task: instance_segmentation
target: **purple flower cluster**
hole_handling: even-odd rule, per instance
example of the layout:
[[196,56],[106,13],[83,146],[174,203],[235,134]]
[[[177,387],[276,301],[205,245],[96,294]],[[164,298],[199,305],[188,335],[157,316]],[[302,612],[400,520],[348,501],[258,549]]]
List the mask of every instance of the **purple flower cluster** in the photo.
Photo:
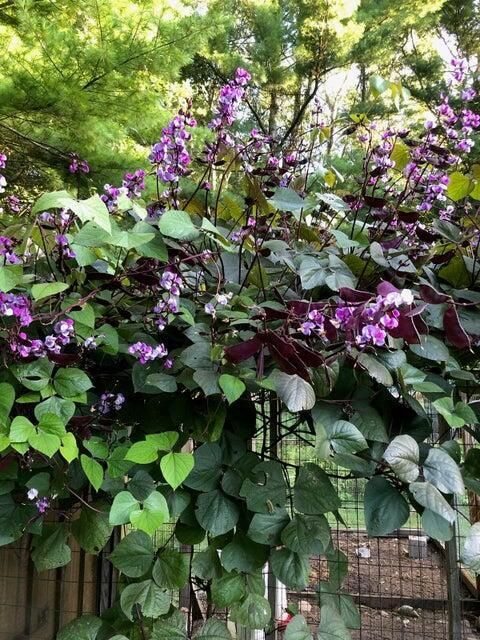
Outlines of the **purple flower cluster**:
[[21,209],[21,202],[19,198],[13,195],[10,195],[6,197],[5,201],[8,208],[12,213],[19,213]]
[[468,71],[468,63],[466,59],[457,58],[453,58],[450,63],[451,65],[451,71],[452,77],[455,82],[459,83],[463,82],[465,78]]
[[238,243],[242,242],[252,233],[256,226],[256,219],[250,216],[247,220],[247,223],[239,231],[235,231],[231,233],[231,238],[232,242]]
[[[0,193],[3,193],[7,184],[6,178],[0,172]],[[0,169],[2,169],[6,168],[7,158],[7,157],[4,153],[0,153]]]
[[159,316],[156,320],[157,327],[161,331],[165,328],[168,322],[168,314],[176,314],[179,310],[179,298],[183,285],[183,281],[180,275],[171,269],[166,269],[161,276],[159,284],[164,291],[162,298],[158,301],[153,310]]
[[128,352],[132,355],[136,357],[142,365],[160,358],[164,358],[169,354],[164,344],[160,344],[154,347],[143,342],[139,341],[128,347]]
[[73,174],[78,174],[82,173],[87,174],[90,172],[90,167],[87,161],[79,158],[78,154],[72,152],[69,155],[70,161],[69,168],[69,172]]
[[233,140],[227,131],[227,127],[230,127],[234,123],[238,107],[245,95],[245,86],[249,83],[251,76],[249,72],[239,67],[235,72],[233,79],[220,89],[217,108],[213,118],[208,125],[210,129],[216,132],[216,140],[211,143],[207,143],[205,147],[204,154],[205,161],[211,164],[216,162],[218,153],[221,145],[229,147],[233,145]]
[[17,256],[13,250],[14,245],[13,241],[9,238],[5,236],[0,236],[0,256],[4,258],[4,264],[20,264],[21,262],[20,258]]
[[218,306],[222,307],[226,307],[233,296],[233,293],[223,294],[217,293],[212,302],[205,304],[204,309],[205,313],[215,318],[217,313],[216,310]]
[[245,94],[245,87],[251,79],[250,73],[244,69],[239,68],[235,71],[234,78],[220,89],[217,111],[214,117],[210,122],[208,126],[213,130],[218,131],[228,126],[232,125],[235,119],[236,109],[238,105],[242,100]]
[[126,195],[131,199],[140,197],[142,192],[146,188],[145,181],[145,177],[146,173],[143,169],[139,169],[132,173],[126,173],[123,178],[122,185],[126,192]]
[[18,354],[21,358],[38,357],[45,357],[50,353],[57,354],[61,353],[61,348],[70,343],[75,334],[74,327],[74,321],[70,319],[66,319],[55,323],[52,334],[46,336],[44,340],[38,339],[30,340],[25,332],[18,333],[18,341],[12,341],[10,345],[12,351]]
[[188,174],[191,161],[191,157],[188,151],[187,144],[191,138],[191,133],[187,131],[187,127],[192,128],[196,126],[196,121],[190,113],[190,102],[186,111],[181,109],[178,113],[162,131],[161,140],[153,145],[151,151],[149,158],[150,162],[155,166],[157,178],[161,181],[171,186],[164,195],[171,196],[176,200],[178,193],[178,185],[180,178]]
[[316,307],[307,312],[305,319],[299,324],[299,330],[303,335],[319,337],[324,340],[337,339],[336,329],[344,334],[345,343],[350,346],[365,347],[369,345],[374,346],[384,346],[389,335],[398,330],[402,313],[408,313],[414,302],[414,296],[409,289],[398,290],[386,282],[378,288],[381,290],[374,300],[368,297],[360,303],[341,303],[333,309],[333,316],[330,316],[331,310],[326,304],[322,309]]
[[29,298],[22,294],[6,293],[0,292],[0,315],[6,317],[15,317],[21,327],[26,327],[32,322],[31,305]]
[[27,497],[30,501],[34,501],[39,514],[43,514],[47,511],[50,506],[50,500],[46,497],[38,498],[39,493],[37,489],[31,488],[27,493]]
[[55,237],[55,241],[60,254],[63,258],[70,259],[77,257],[75,253],[71,248],[68,241],[67,237],[63,234],[57,234]]
[[121,393],[115,394],[105,392],[107,393],[102,393],[98,402],[92,408],[93,412],[95,410],[99,412],[100,414],[105,415],[111,412],[112,410],[119,411],[122,407],[125,402],[125,396]]

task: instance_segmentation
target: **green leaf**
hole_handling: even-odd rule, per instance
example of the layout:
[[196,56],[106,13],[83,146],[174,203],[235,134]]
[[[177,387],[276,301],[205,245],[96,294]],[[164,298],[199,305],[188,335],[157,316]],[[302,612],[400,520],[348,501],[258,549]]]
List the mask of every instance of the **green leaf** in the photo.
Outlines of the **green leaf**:
[[255,543],[244,535],[240,533],[236,533],[233,537],[232,541],[225,546],[222,552],[221,559],[221,564],[228,572],[235,571],[250,573],[263,567],[268,557],[268,547]]
[[217,487],[222,474],[222,452],[218,444],[214,443],[205,443],[195,450],[194,455],[195,464],[193,469],[183,484],[193,490],[206,492],[211,491]]
[[70,548],[67,544],[68,534],[67,528],[58,523],[54,525],[44,526],[41,537],[34,537],[33,542],[33,549],[31,556],[36,568],[39,572],[53,569],[64,566],[70,562],[71,558],[71,552]]
[[405,499],[390,483],[386,478],[376,476],[369,480],[366,486],[364,504],[366,528],[370,536],[380,536],[388,534],[400,527],[407,521],[410,514],[409,505]]
[[153,443],[145,440],[145,441],[136,442],[131,446],[125,456],[125,460],[127,460],[139,464],[148,464],[154,462],[158,459],[158,447]]
[[192,241],[198,238],[200,234],[198,229],[194,225],[189,214],[187,212],[174,210],[168,210],[163,213],[159,221],[159,229],[162,234],[175,239],[185,241]]
[[32,209],[32,214],[54,208],[72,210],[79,218],[83,222],[91,221],[109,233],[111,232],[110,215],[105,204],[97,194],[85,200],[81,201],[74,199],[67,191],[58,191],[43,194],[34,205]]
[[157,585],[163,588],[172,589],[184,587],[188,580],[190,564],[189,554],[180,552],[172,549],[163,549],[159,555],[154,565],[152,575]]
[[271,608],[267,599],[262,595],[255,593],[248,593],[246,597],[242,603],[238,605],[234,605],[231,610],[231,616],[234,621],[241,625],[250,629],[264,629],[270,621],[271,617]]
[[325,429],[332,448],[336,453],[355,453],[369,447],[363,435],[355,425],[345,420],[337,420],[332,424],[326,424]]
[[235,376],[224,374],[219,377],[219,385],[226,397],[230,405],[241,397],[246,388],[244,382]]
[[62,420],[63,424],[67,424],[73,416],[75,412],[75,403],[70,400],[63,399],[57,396],[53,396],[36,405],[34,411],[36,419],[40,421],[43,415],[48,414],[53,414],[57,416]]
[[221,490],[216,489],[207,493],[200,494],[197,500],[197,505],[195,513],[199,524],[213,536],[221,535],[233,529],[237,522],[239,517],[239,510],[236,504],[225,495]]
[[88,390],[93,386],[89,378],[85,372],[76,368],[60,368],[55,375],[53,383],[57,393],[63,397],[68,398],[74,397]]
[[425,359],[434,361],[438,363],[447,362],[450,358],[449,350],[442,342],[433,336],[429,335],[425,336],[422,336],[420,344],[411,344],[410,349],[414,354]]
[[149,579],[141,582],[131,584],[124,588],[121,594],[120,601],[120,605],[122,610],[129,620],[134,621],[132,610],[138,604],[141,608],[142,615],[148,618],[156,618],[169,612],[171,601],[171,595],[166,591],[158,587],[154,581]]
[[179,436],[179,433],[174,431],[167,431],[159,433],[146,435],[146,441],[155,445],[158,450],[165,451],[170,451],[174,446],[178,440]]
[[369,440],[387,443],[390,441],[387,433],[384,419],[380,415],[373,407],[363,406],[360,410],[356,411],[350,419],[351,422],[356,425],[366,439]]
[[115,496],[110,510],[109,521],[111,525],[120,525],[130,522],[130,515],[134,510],[138,509],[139,504],[138,502],[129,491],[122,491]]
[[255,513],[250,523],[247,536],[257,543],[272,546],[280,544],[280,535],[290,521],[288,514],[285,508],[280,509],[276,509],[271,513]]
[[84,304],[81,309],[69,312],[67,316],[72,319],[78,324],[83,325],[92,329],[95,327],[95,314],[94,310],[90,304]]
[[132,531],[118,543],[109,558],[110,562],[120,571],[129,578],[139,578],[149,571],[152,565],[154,558],[154,549],[151,537],[142,531]]
[[199,386],[202,390],[205,396],[209,396],[213,395],[220,394],[220,388],[218,384],[219,376],[217,372],[211,370],[205,369],[197,369],[193,374],[193,379]]
[[235,573],[230,573],[212,581],[211,588],[211,594],[212,600],[217,607],[224,608],[229,607],[238,602],[245,596],[245,580],[242,575]]
[[42,432],[34,434],[30,436],[28,441],[31,447],[42,453],[50,458],[59,450],[61,443],[60,438],[57,436]]
[[284,584],[289,588],[301,591],[308,585],[309,575],[309,559],[308,555],[297,553],[287,548],[274,549],[271,553],[269,562],[274,575]]
[[91,457],[82,454],[80,457],[81,466],[84,472],[92,486],[97,491],[99,490],[103,482],[104,475],[104,471],[102,465]]
[[97,640],[99,632],[102,626],[102,622],[98,617],[90,615],[85,615],[74,620],[61,629],[57,635],[55,640]]
[[461,557],[462,562],[466,565],[466,567],[475,573],[480,575],[480,523],[477,522],[470,527],[466,537]]
[[428,482],[415,482],[410,485],[410,490],[416,502],[427,509],[429,509],[443,518],[448,522],[452,524],[455,522],[455,512],[438,490],[438,489]]
[[147,472],[143,470],[138,470],[128,484],[128,489],[134,496],[137,500],[141,501],[146,499],[155,489],[155,483],[152,477]]
[[175,490],[181,485],[188,476],[194,466],[194,458],[191,453],[177,452],[171,452],[162,457],[160,464],[161,470],[166,481]]
[[307,623],[305,619],[302,615],[295,615],[290,621],[287,626],[285,630],[284,636],[284,640],[313,640],[313,636]]
[[22,265],[9,265],[5,266],[0,266],[0,291],[6,293],[13,289],[18,285],[22,283],[23,277],[23,269]]
[[341,506],[341,502],[326,472],[317,465],[311,463],[307,463],[301,467],[294,488],[294,503],[295,509],[301,513],[312,515],[321,514],[337,510]]
[[287,407],[289,411],[294,412],[302,411],[311,409],[315,403],[315,393],[311,385],[302,378],[296,374],[292,375],[287,374],[281,371],[275,371],[272,376],[277,394]]
[[23,386],[32,391],[42,391],[49,383],[51,374],[53,370],[54,366],[47,358],[40,358],[33,362],[26,364],[13,365],[9,368],[15,377]]
[[155,622],[153,626],[151,640],[187,640],[187,627],[185,615],[176,609],[169,617]]
[[269,203],[279,210],[284,212],[288,211],[294,213],[299,213],[302,209],[311,208],[311,203],[300,197],[297,192],[290,188],[279,187],[276,191],[273,197],[268,200]]
[[212,618],[207,620],[195,636],[195,640],[232,640],[232,637],[226,625],[223,621]]
[[156,388],[160,391],[167,393],[174,393],[177,389],[177,384],[176,380],[174,376],[163,373],[154,373],[147,376],[145,383]]
[[425,480],[432,483],[440,492],[448,494],[463,494],[465,489],[461,473],[458,466],[448,453],[441,449],[432,447],[423,465]]
[[239,493],[240,496],[246,498],[247,504],[247,508],[251,511],[262,513],[270,513],[274,507],[283,507],[286,500],[286,485],[282,467],[277,461],[265,461],[256,465],[252,471],[242,484]]
[[389,387],[393,385],[393,379],[387,368],[375,357],[366,353],[360,352],[357,357],[358,362],[365,368],[369,376],[374,379],[379,383],[385,386]]
[[168,505],[163,495],[157,491],[153,491],[150,495],[142,504],[142,508],[133,510],[130,514],[130,521],[133,526],[151,535],[158,529],[158,527],[168,521],[169,517]]
[[113,530],[112,526],[108,523],[108,514],[104,512],[95,511],[91,508],[84,507],[82,510],[79,518],[73,520],[71,527],[72,532],[80,547],[90,554],[98,554],[104,547],[108,541]]
[[401,481],[409,483],[414,481],[418,478],[419,472],[419,448],[417,443],[410,435],[401,435],[395,437],[385,451],[383,457],[394,471],[397,476]]
[[15,389],[11,384],[7,383],[0,383],[0,425],[6,425],[9,415],[14,403],[15,399]]
[[33,299],[37,301],[62,292],[69,288],[69,284],[62,282],[52,282],[48,283],[34,284],[31,289]]
[[470,192],[473,187],[473,183],[469,177],[456,170],[455,172],[451,173],[449,177],[449,183],[447,187],[446,195],[455,202],[465,198]]
[[78,458],[79,450],[76,441],[75,436],[71,433],[67,433],[61,440],[59,451],[65,460],[70,463],[75,459]]
[[38,426],[39,431],[42,432],[57,436],[57,437],[61,438],[66,435],[66,432],[64,424],[60,417],[52,413],[43,413],[40,419]]
[[330,606],[325,605],[321,607],[320,618],[320,624],[318,630],[318,640],[350,640],[351,638],[350,634],[343,621],[341,616],[335,609]]
[[436,540],[443,541],[451,540],[454,534],[454,530],[451,524],[442,517],[429,509],[424,509],[422,516],[422,528],[426,535]]
[[16,416],[13,420],[10,426],[9,437],[12,442],[17,443],[21,443],[26,442],[36,433],[34,425],[26,417],[22,416]]
[[286,547],[298,553],[302,553],[320,555],[326,552],[330,544],[331,540],[330,526],[325,516],[305,515],[295,513],[290,523],[284,529],[281,534],[281,540]]
[[379,75],[373,74],[375,75],[370,76],[368,80],[371,92],[374,98],[376,98],[389,89],[390,83]]
[[302,260],[298,271],[303,289],[308,290],[324,285],[326,278],[329,273],[328,268],[328,261],[321,261],[311,256],[305,256]]

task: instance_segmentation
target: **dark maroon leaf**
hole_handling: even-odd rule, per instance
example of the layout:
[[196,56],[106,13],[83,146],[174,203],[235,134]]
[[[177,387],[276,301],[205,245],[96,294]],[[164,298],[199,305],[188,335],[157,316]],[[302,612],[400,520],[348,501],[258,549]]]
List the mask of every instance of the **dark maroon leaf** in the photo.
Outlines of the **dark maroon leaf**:
[[49,352],[47,356],[50,361],[61,366],[66,366],[71,365],[80,361],[80,355],[76,353],[62,353],[58,354]]
[[287,302],[287,306],[295,315],[300,316],[305,316],[309,312],[315,310],[320,310],[325,307],[325,303],[319,303],[301,300]]
[[416,306],[409,310],[405,312],[405,316],[409,317],[413,317],[421,314],[428,306],[427,304],[422,304]]
[[444,312],[443,325],[447,340],[454,346],[460,349],[468,348],[471,346],[471,342],[470,338],[460,323],[457,311],[454,305],[452,305]]
[[419,334],[428,334],[429,330],[427,325],[424,320],[420,315],[416,315],[412,318],[414,323],[414,324]]
[[439,292],[430,285],[428,284],[422,284],[419,288],[421,298],[426,302],[433,304],[439,304],[447,302],[451,298],[447,295]]
[[415,231],[418,238],[424,242],[432,242],[440,237],[439,235],[431,231],[424,228],[418,227],[416,227]]
[[390,330],[390,335],[395,338],[403,338],[407,343],[412,344],[420,343],[420,336],[413,318],[408,317],[404,315],[400,315],[398,319],[399,325],[394,329]]
[[412,224],[418,221],[420,213],[416,211],[399,211],[398,213],[398,217],[401,222],[409,224]]
[[339,291],[339,295],[341,299],[347,302],[365,302],[369,300],[373,297],[371,293],[359,290],[352,289],[347,287],[342,287]]
[[273,331],[265,332],[265,343],[268,347],[271,355],[281,370],[291,375],[296,374],[307,380],[309,379],[309,374],[304,362],[296,352],[293,342],[285,337],[281,337]]
[[335,341],[337,338],[337,330],[329,318],[325,318],[324,322],[324,326],[325,334],[328,340],[331,342]]
[[444,264],[449,262],[455,254],[455,250],[451,250],[445,252],[441,254],[437,254],[432,257],[431,260],[433,264]]
[[298,355],[308,367],[316,367],[320,366],[324,364],[324,360],[323,356],[319,353],[311,349],[302,343],[298,341],[294,341],[294,348]]
[[225,355],[228,360],[233,363],[236,364],[248,359],[257,353],[262,348],[262,341],[256,336],[248,340],[233,346],[225,348]]
[[386,199],[377,197],[366,195],[365,194],[364,199],[365,204],[371,207],[379,208],[383,208],[386,203]]
[[399,290],[393,285],[387,281],[382,281],[378,284],[377,289],[377,294],[382,296],[386,296],[390,293],[398,293]]

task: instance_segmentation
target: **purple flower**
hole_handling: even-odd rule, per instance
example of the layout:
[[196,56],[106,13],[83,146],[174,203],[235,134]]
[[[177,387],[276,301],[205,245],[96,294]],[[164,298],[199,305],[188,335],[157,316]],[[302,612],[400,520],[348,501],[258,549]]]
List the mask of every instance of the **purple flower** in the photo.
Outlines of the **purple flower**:
[[137,358],[141,364],[145,364],[150,361],[160,358],[166,357],[169,354],[164,344],[160,344],[154,347],[143,342],[138,341],[129,347],[128,350],[129,353]]
[[170,269],[166,269],[163,273],[160,279],[160,287],[171,293],[174,296],[179,296],[183,283],[182,279],[177,273]]
[[113,186],[109,184],[104,184],[104,193],[101,197],[102,200],[108,208],[109,212],[113,212],[117,206],[117,200],[119,196],[120,196],[122,192],[120,188]]
[[21,202],[19,198],[13,195],[9,195],[5,200],[7,206],[11,212],[16,213],[20,212],[21,206]]
[[79,158],[78,154],[74,153],[70,153],[69,156],[70,157],[69,172],[73,174],[85,173],[85,174],[89,173],[90,169],[88,162]]
[[471,87],[467,87],[461,91],[461,99],[467,102],[474,100],[477,95],[477,92]]
[[0,236],[0,256],[4,257],[4,262],[8,264],[20,264],[21,262],[20,258],[14,253],[13,248],[13,243],[11,239],[5,236]]
[[361,345],[372,344],[375,346],[384,346],[387,333],[382,328],[377,325],[370,324],[363,327],[360,336],[357,336],[357,344]]
[[14,317],[19,321],[19,325],[22,327],[28,326],[32,321],[30,300],[24,295],[20,294],[6,293],[0,292],[0,315],[8,317]]
[[2,153],[0,153],[0,169],[2,169],[6,168],[7,159],[8,159],[6,154]]
[[452,75],[455,81],[459,83],[463,81],[468,70],[468,64],[466,59],[454,58],[450,62],[452,69]]
[[178,113],[162,131],[162,135],[159,142],[155,143],[152,147],[149,159],[152,164],[156,166],[156,173],[158,178],[165,183],[173,183],[166,193],[167,196],[171,196],[176,200],[179,179],[188,173],[188,168],[191,162],[191,158],[187,148],[187,143],[191,138],[191,134],[186,129],[186,127],[196,127],[196,121],[191,115],[189,111],[191,105],[188,103],[186,113],[182,108]]
[[126,190],[128,198],[137,198],[141,196],[141,192],[145,189],[145,171],[141,169],[137,169],[134,173],[125,173],[122,184]]
[[117,411],[121,409],[125,401],[125,396],[120,393],[116,394],[110,393],[102,393],[100,397],[99,401],[93,408],[103,415],[110,413],[112,409]]
[[40,514],[44,514],[48,510],[50,506],[50,502],[48,498],[47,497],[43,497],[36,502],[36,506],[39,513]]
[[75,253],[70,247],[69,242],[67,238],[64,234],[57,234],[55,238],[56,243],[58,247],[60,255],[67,259],[71,259],[76,257]]

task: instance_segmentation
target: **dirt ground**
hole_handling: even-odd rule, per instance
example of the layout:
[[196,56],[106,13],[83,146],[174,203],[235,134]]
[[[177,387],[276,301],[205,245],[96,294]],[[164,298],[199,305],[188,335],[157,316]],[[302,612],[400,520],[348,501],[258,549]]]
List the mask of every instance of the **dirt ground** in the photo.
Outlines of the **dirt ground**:
[[[360,601],[361,629],[352,631],[352,640],[446,640],[448,636],[447,613],[444,602],[447,597],[446,575],[441,555],[432,545],[428,545],[426,558],[413,560],[408,554],[408,538],[369,539],[366,534],[355,532],[337,532],[335,544],[348,558],[348,572],[343,581],[343,591],[350,594]],[[328,580],[329,571],[325,558],[313,558],[309,588],[302,594],[289,594],[289,601],[297,604],[299,611],[313,624],[318,623],[319,613],[317,590],[319,580]],[[480,640],[480,633],[477,629],[478,617],[465,611],[463,619],[463,640]],[[368,557],[360,557],[359,549],[363,551]],[[465,590],[461,596],[467,598],[470,594]],[[403,609],[404,602],[411,608]]]

